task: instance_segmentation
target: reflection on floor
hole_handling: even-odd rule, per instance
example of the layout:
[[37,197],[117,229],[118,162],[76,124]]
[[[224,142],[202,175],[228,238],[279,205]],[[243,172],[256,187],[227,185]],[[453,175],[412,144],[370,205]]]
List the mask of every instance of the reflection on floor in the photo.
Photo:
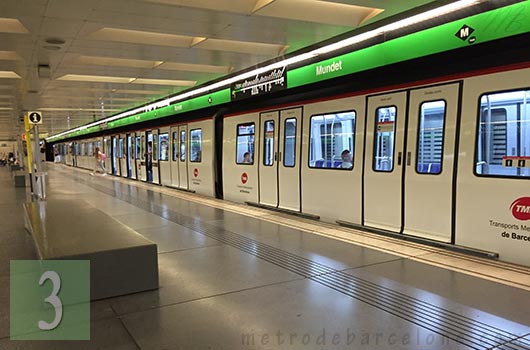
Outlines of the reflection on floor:
[[26,191],[14,188],[8,170],[0,169],[0,349],[323,349],[530,349],[530,270],[522,268],[329,225],[127,180],[108,177],[90,177],[87,172],[58,165],[49,167],[48,201],[66,197],[84,200],[158,244],[160,290],[152,291],[93,302],[91,306],[91,341],[22,342],[9,340],[9,261],[13,259],[36,259],[31,239],[24,230],[21,203],[28,199]]

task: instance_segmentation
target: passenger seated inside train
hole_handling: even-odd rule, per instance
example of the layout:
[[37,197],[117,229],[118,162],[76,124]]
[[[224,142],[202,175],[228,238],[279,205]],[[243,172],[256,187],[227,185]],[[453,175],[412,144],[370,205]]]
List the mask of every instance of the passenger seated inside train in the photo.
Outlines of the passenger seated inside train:
[[352,162],[352,156],[349,150],[346,149],[342,151],[341,155],[342,163],[337,167],[340,168],[347,169],[351,169],[353,165]]
[[252,156],[250,152],[245,152],[243,156],[243,159],[241,163],[246,164],[251,164],[253,163]]

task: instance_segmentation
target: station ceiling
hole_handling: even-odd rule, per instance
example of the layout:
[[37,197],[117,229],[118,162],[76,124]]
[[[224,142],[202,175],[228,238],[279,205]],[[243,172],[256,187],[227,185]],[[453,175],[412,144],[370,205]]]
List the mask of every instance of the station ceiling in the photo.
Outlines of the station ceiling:
[[42,138],[166,96],[330,38],[362,26],[431,2],[431,0],[141,0],[0,0],[0,140],[15,139],[24,129],[19,117],[27,111],[42,111],[43,123],[40,129]]

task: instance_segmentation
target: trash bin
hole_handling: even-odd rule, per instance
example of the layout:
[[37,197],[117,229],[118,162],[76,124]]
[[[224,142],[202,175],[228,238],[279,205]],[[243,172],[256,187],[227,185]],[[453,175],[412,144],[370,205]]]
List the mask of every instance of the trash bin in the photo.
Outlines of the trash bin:
[[24,171],[14,171],[13,174],[14,183],[15,187],[26,187],[26,175]]

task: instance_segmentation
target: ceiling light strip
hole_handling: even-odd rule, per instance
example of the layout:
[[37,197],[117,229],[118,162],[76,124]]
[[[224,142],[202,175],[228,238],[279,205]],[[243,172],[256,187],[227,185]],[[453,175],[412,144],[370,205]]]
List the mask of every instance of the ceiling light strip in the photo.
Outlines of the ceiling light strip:
[[167,106],[177,101],[185,99],[227,86],[234,82],[248,78],[271,70],[301,62],[314,58],[320,55],[341,49],[375,37],[383,33],[392,31],[412,25],[430,20],[438,16],[445,15],[474,5],[487,0],[460,0],[393,23],[378,28],[329,45],[324,46],[306,53],[288,58],[284,60],[246,72],[230,78],[181,94],[166,99],[161,101],[137,108],[85,125],[55,135],[51,138],[56,138],[78,131],[143,112],[147,109],[154,109]]

